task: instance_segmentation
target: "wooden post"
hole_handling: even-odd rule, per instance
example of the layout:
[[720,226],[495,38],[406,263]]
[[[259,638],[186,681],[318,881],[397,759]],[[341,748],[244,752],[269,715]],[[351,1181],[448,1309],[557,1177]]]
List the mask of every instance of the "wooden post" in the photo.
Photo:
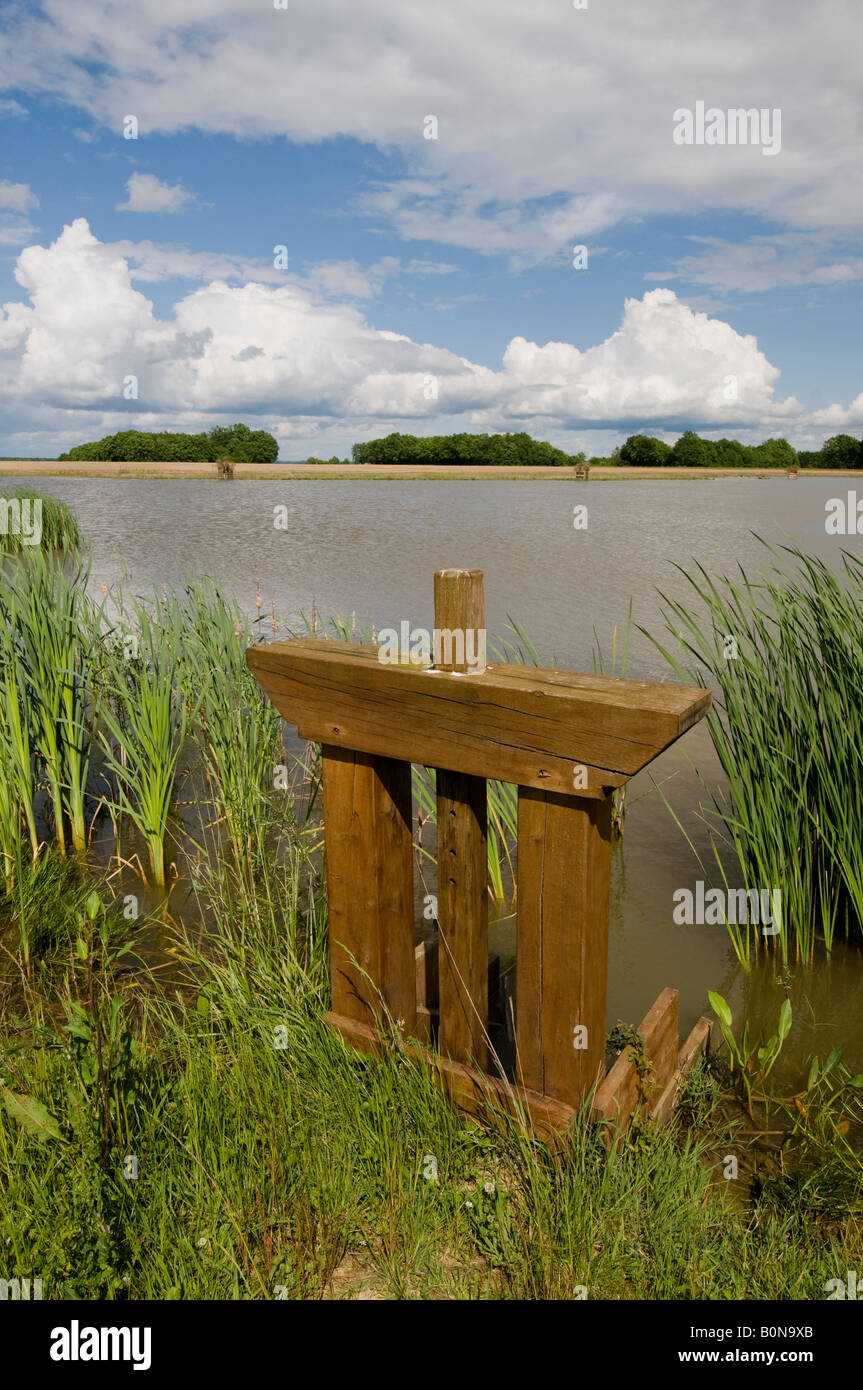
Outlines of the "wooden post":
[[581,798],[520,787],[518,806],[517,921],[517,1078],[527,1088],[577,1108],[604,1070],[611,833],[611,798]]
[[[440,768],[436,772],[437,796],[437,844],[439,951],[440,1051],[454,1061],[487,1067],[488,988],[487,805],[486,779]],[[484,671],[485,640],[483,578],[481,571],[441,570],[434,576],[435,669],[464,674],[465,681]],[[468,666],[468,657],[474,657],[473,667]]]
[[410,764],[325,745],[322,750],[331,974],[332,1014],[370,1025],[387,1009],[407,1036],[417,1033],[413,922],[413,872]]

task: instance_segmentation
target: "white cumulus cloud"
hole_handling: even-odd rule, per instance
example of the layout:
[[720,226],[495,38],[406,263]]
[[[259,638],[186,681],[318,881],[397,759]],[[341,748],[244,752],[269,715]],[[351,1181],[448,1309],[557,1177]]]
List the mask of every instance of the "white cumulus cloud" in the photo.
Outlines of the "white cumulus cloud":
[[22,213],[38,205],[39,200],[27,184],[10,182],[4,179],[0,181],[0,208],[7,208]]
[[141,213],[174,213],[182,211],[189,203],[194,201],[195,195],[186,190],[181,184],[171,185],[162,182],[154,175],[134,172],[127,182],[127,201],[116,204],[117,210]]
[[476,363],[453,352],[370,324],[357,305],[323,297],[310,278],[285,275],[281,285],[213,280],[178,299],[169,318],[156,318],[152,303],[133,284],[128,258],[94,237],[86,221],[78,219],[50,247],[28,246],[19,256],[15,275],[30,301],[7,303],[0,314],[0,386],[23,406],[81,412],[80,434],[92,438],[92,414],[121,411],[123,382],[130,374],[138,377],[140,416],[217,418],[224,411],[262,419],[306,417],[305,433],[313,420],[350,422],[351,431],[367,429],[380,421],[414,421],[419,428],[541,429],[547,436],[581,426],[611,428],[684,425],[762,427],[804,425],[804,408],[795,398],[775,399],[778,373],[750,335],[739,335],[729,324],[692,309],[664,287],[626,301],[620,326],[604,342],[581,349],[570,342],[536,343],[514,336],[498,369]]

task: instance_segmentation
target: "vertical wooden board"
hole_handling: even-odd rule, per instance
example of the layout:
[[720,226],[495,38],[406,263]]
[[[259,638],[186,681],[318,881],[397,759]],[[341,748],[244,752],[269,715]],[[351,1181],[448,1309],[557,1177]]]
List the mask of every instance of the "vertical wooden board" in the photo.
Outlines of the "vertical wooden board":
[[518,989],[517,1040],[525,1086],[577,1107],[604,1070],[611,833],[611,799],[580,798],[519,788],[519,807],[517,957]]
[[544,861],[546,841],[547,802],[545,793],[520,787],[518,792],[517,861],[516,1010],[516,1062],[518,1083],[533,1091],[543,1094],[542,1023],[542,996],[543,926],[542,917]]
[[412,810],[410,764],[323,745],[323,787],[332,999],[333,1013],[367,1024],[382,1013],[382,1002],[409,1035],[416,1030],[416,995],[413,918]]
[[679,1043],[679,991],[666,986],[639,1026],[638,1031],[643,1039],[646,1053],[651,1065],[650,1084],[651,1096],[658,1096],[664,1091],[677,1067]]
[[616,1060],[595,1091],[591,1109],[591,1117],[603,1124],[603,1138],[606,1144],[628,1130],[632,1117],[643,1103],[643,1091],[632,1047],[626,1047]]
[[[456,1063],[474,1063],[484,1070],[488,1062],[488,911],[487,888],[487,787],[485,779],[451,771],[437,770],[437,844],[439,951],[440,1051]],[[480,570],[448,569],[434,573],[434,606],[435,632],[459,636],[462,642],[434,654],[437,669],[464,674],[466,680],[484,669],[485,632],[483,574]]]
[[484,1069],[487,1065],[488,985],[487,808],[486,780],[463,774],[437,770],[437,834],[440,1020],[439,1041],[441,1053],[460,1063],[472,1063]]

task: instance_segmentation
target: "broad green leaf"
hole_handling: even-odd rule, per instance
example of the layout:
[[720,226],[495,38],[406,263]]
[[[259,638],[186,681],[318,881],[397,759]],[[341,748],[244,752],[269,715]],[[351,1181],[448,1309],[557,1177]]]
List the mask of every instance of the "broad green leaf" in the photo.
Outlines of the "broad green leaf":
[[725,1026],[730,1028],[732,1024],[732,1013],[725,999],[719,994],[712,991],[708,991],[708,998],[711,1006],[721,1021]]
[[57,1122],[44,1105],[31,1096],[17,1095],[4,1087],[2,1092],[5,1107],[9,1115],[25,1128],[27,1132],[36,1136],[41,1142],[51,1138],[61,1139],[61,1133]]
[[778,1030],[778,1035],[780,1044],[786,1039],[791,1028],[792,1020],[792,1010],[790,1000],[786,997],[780,1011]]

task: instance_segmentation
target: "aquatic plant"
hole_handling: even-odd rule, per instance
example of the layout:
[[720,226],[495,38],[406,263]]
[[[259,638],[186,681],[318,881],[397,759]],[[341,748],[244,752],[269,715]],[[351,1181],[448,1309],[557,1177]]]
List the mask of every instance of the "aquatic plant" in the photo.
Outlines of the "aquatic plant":
[[[811,962],[819,940],[830,953],[837,930],[850,939],[863,940],[863,562],[845,552],[841,574],[793,547],[777,551],[763,543],[777,561],[767,575],[753,582],[741,568],[739,579],[713,578],[698,564],[692,574],[676,566],[692,588],[694,603],[664,598],[666,623],[678,645],[670,651],[647,632],[674,671],[689,683],[715,686],[717,693],[707,725],[728,786],[712,791],[712,804],[704,810],[718,863],[729,849],[748,889],[780,889],[782,911],[777,943],[784,963],[791,955]],[[758,933],[737,931],[731,935],[739,960],[748,965],[760,939]]]

